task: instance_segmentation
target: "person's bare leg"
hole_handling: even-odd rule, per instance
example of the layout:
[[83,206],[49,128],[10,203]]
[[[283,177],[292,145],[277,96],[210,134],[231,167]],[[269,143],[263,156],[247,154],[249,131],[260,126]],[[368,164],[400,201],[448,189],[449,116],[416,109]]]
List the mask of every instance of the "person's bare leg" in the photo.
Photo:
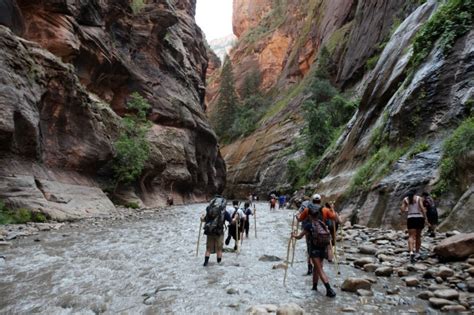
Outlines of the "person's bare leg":
[[408,249],[410,253],[410,254],[414,252],[413,251],[415,247],[416,230],[414,229],[409,229],[408,232],[409,235],[408,240]]
[[415,252],[418,253],[420,252],[421,244],[421,237],[422,231],[421,229],[417,229],[415,233]]
[[329,284],[329,280],[323,269],[323,260],[320,258],[314,258],[311,260],[313,260],[314,268],[316,269],[314,272],[318,273],[319,277],[322,281],[323,282],[325,287],[326,287],[326,296],[330,297],[334,297],[337,295],[336,294]]

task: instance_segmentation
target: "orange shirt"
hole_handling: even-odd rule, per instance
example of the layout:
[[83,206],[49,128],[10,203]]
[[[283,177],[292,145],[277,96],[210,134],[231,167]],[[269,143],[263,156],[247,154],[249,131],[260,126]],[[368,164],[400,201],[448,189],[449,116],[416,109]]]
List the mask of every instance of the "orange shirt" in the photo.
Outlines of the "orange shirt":
[[[323,221],[326,221],[327,219],[334,220],[332,221],[336,220],[336,213],[332,210],[328,208],[324,207],[322,209]],[[306,220],[309,215],[309,208],[305,208],[301,214],[299,216],[299,220],[302,221]]]

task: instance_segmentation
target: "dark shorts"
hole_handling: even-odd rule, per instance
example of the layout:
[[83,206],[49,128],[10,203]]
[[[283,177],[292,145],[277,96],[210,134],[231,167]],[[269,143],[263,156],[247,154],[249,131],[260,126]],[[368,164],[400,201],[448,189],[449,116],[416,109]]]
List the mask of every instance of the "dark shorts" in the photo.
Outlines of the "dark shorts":
[[432,225],[437,225],[438,223],[438,214],[436,210],[428,210],[427,212],[427,216],[428,222]]
[[312,258],[319,258],[324,259],[328,257],[327,252],[327,248],[329,247],[322,247],[324,248],[319,247],[309,246],[310,250],[309,252],[309,256]]
[[425,222],[424,218],[422,217],[417,217],[413,218],[408,218],[407,221],[407,229],[414,229],[421,230],[424,228]]

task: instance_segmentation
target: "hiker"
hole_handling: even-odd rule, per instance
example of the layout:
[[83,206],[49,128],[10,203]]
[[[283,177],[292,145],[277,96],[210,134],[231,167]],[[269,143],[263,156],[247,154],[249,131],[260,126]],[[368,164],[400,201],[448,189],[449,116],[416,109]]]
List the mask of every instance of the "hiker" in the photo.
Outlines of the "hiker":
[[270,211],[273,210],[275,210],[276,203],[276,199],[275,195],[272,194],[270,200]]
[[245,202],[244,207],[245,220],[244,224],[244,228],[245,234],[247,239],[248,238],[250,226],[250,221],[249,216],[254,214],[252,212],[252,211],[250,207],[250,203],[249,202]]
[[253,202],[253,194],[251,193],[249,193],[248,197],[248,201],[250,205],[248,206],[251,206]]
[[[327,222],[328,220],[337,221],[335,222],[340,223],[339,217],[335,211],[332,211],[326,208],[322,208],[321,203],[321,196],[318,194],[314,194],[312,197],[312,202],[307,204],[303,211],[297,215],[297,220],[303,223],[303,227],[311,222],[310,218],[309,213],[311,209],[316,209],[321,213],[323,222]],[[309,256],[308,261],[308,270],[307,275],[311,275],[313,267],[311,263],[313,262]],[[306,238],[308,254],[310,254],[311,241],[310,238]],[[318,278],[316,273],[316,279],[313,272],[313,282],[317,287]],[[327,254],[325,258],[330,258]],[[321,262],[322,265],[322,259]]]
[[[325,222],[331,234],[332,242],[334,245],[336,236],[336,231],[337,231],[339,226],[339,222],[337,219],[334,223],[331,219],[326,219]],[[323,209],[323,213],[334,212],[335,212],[333,205],[333,201],[332,204],[328,203],[325,203],[325,205]]]
[[323,269],[323,262],[324,258],[327,258],[328,246],[330,242],[330,234],[328,229],[323,220],[322,208],[318,203],[313,203],[307,208],[310,220],[303,227],[302,231],[298,236],[295,231],[291,236],[300,239],[304,236],[309,240],[309,255],[314,266],[313,277],[313,283],[312,290],[317,291],[318,280],[320,277],[326,289],[326,296],[335,298],[336,294],[329,284],[329,280]]
[[285,205],[286,199],[285,195],[280,195],[278,199],[279,207],[279,209],[283,209]]
[[225,221],[231,222],[230,216],[226,210],[226,199],[220,196],[216,196],[206,208],[206,213],[201,216],[201,221],[205,222],[204,229],[204,234],[207,236],[205,258],[203,266],[207,266],[208,264],[211,253],[217,253],[217,264],[222,261],[224,231],[224,225]]
[[174,203],[173,197],[170,195],[168,195],[167,200],[167,202],[166,200],[168,206],[172,206]]
[[414,191],[410,191],[407,195],[403,200],[402,205],[400,209],[401,213],[406,212],[408,213],[407,218],[407,227],[409,236],[408,241],[408,248],[411,262],[415,262],[415,260],[420,258],[421,237],[421,233],[423,229],[425,224],[426,214],[426,210],[423,205],[423,201],[421,197],[417,196]]
[[[233,238],[235,241],[234,250],[237,250],[238,246],[238,241],[242,239],[243,227],[245,223],[245,216],[243,210],[239,208],[239,202],[234,199],[232,207],[227,209],[227,213],[228,213],[231,219],[230,223],[228,226],[228,235],[225,241],[225,245],[229,245],[231,239]],[[236,234],[237,220],[239,223],[238,239],[236,239]]]
[[423,201],[423,206],[425,207],[426,211],[426,215],[429,225],[428,233],[429,233],[431,237],[435,237],[436,233],[436,227],[438,224],[438,214],[435,202],[428,192],[424,192],[422,193]]

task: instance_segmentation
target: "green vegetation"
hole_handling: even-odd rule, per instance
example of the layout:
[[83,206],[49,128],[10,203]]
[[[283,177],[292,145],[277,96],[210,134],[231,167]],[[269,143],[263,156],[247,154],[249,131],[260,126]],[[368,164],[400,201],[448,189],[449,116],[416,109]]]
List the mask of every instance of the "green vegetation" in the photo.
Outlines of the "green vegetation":
[[407,152],[405,148],[393,148],[385,146],[380,149],[358,169],[352,180],[349,190],[349,194],[362,191],[364,192],[369,191],[373,183],[385,176],[389,173],[394,163]]
[[371,136],[370,142],[372,146],[375,150],[379,149],[388,142],[388,135],[385,131],[385,128],[387,124],[389,117],[389,116],[388,112],[384,112],[382,116],[382,120],[381,124],[374,129]]
[[434,190],[434,195],[438,196],[459,185],[458,179],[459,164],[459,160],[463,157],[470,151],[474,150],[474,117],[472,116],[461,123],[461,124],[445,142],[443,146],[443,153],[440,166],[441,170],[440,175],[440,180],[437,184]]
[[138,203],[134,202],[129,202],[124,205],[127,208],[135,209],[139,209],[140,207]]
[[112,169],[114,174],[115,188],[121,183],[126,184],[132,182],[138,178],[144,169],[145,163],[149,157],[149,144],[146,138],[146,134],[150,127],[146,117],[147,112],[151,106],[142,96],[137,93],[132,93],[126,107],[134,113],[129,114],[122,118],[122,126],[119,137],[114,144],[116,155],[112,162]]
[[303,159],[297,161],[293,160],[289,160],[287,164],[287,177],[288,183],[292,186],[292,190],[299,188],[309,183],[312,177],[313,171],[317,165],[320,159],[313,158],[309,158],[305,156]]
[[47,220],[44,214],[37,212],[32,211],[24,208],[14,209],[16,210],[9,209],[5,206],[4,202],[0,200],[0,225],[7,224],[23,224],[29,222],[46,222]]
[[433,47],[438,40],[443,53],[448,56],[456,40],[468,32],[473,27],[474,4],[474,0],[447,0],[418,32],[413,43],[413,54],[409,62],[408,77],[412,77],[412,73],[423,61],[431,51]]
[[414,146],[414,148],[409,152],[408,157],[409,159],[413,159],[417,154],[424,152],[430,149],[430,145],[425,142],[421,142]]
[[134,14],[137,14],[141,12],[145,5],[145,0],[132,0],[131,5],[132,10]]

